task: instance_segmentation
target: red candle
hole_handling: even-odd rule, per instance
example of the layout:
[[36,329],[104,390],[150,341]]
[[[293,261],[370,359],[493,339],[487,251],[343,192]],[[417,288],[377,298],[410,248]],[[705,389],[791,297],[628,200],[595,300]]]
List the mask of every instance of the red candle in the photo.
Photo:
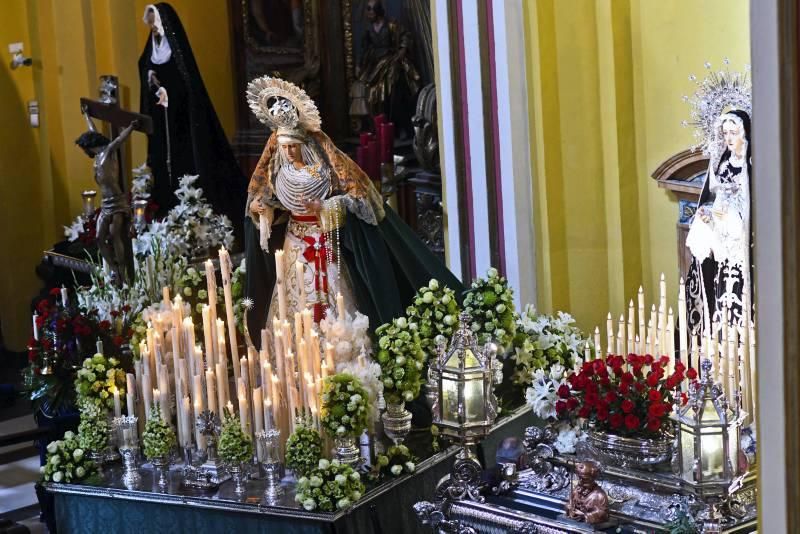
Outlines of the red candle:
[[381,156],[379,151],[380,147],[378,140],[370,142],[369,149],[371,152],[370,158],[372,166],[372,175],[373,180],[380,181],[381,177],[380,168],[381,160],[380,158]]
[[362,148],[362,157],[363,165],[361,166],[363,171],[372,179],[372,171],[373,167],[372,160],[373,152],[370,148],[373,143],[369,142]]
[[378,135],[380,135],[381,129],[381,125],[385,123],[387,120],[385,114],[380,114],[373,117],[375,132]]
[[365,150],[364,146],[360,146],[356,148],[356,161],[357,165],[361,168],[364,169],[365,163],[364,159],[365,155]]
[[360,135],[360,144],[363,148],[364,147],[366,146],[370,139],[370,133],[368,132],[361,132]]
[[394,124],[391,122],[387,122],[381,125],[381,160],[385,163],[392,163],[393,156],[394,136]]

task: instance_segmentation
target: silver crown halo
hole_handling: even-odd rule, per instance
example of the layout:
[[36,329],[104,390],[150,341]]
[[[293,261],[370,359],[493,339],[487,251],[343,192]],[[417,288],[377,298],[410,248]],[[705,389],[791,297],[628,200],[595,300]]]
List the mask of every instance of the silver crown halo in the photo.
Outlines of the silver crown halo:
[[692,151],[700,149],[705,154],[711,155],[714,149],[718,119],[724,113],[734,110],[742,110],[751,116],[752,106],[750,71],[750,66],[746,64],[743,72],[732,72],[728,67],[730,63],[729,58],[723,58],[724,70],[714,71],[710,62],[704,64],[705,68],[709,71],[706,77],[700,81],[693,73],[688,79],[696,84],[697,88],[692,96],[683,95],[683,101],[690,105],[690,120],[681,122],[684,127],[692,126],[695,130],[694,135],[697,144],[691,147]]
[[318,132],[321,127],[321,120],[318,109],[313,101],[304,90],[290,82],[281,79],[268,76],[262,76],[251,81],[248,85],[246,96],[250,108],[259,121],[269,126],[272,130],[301,128],[308,132]]

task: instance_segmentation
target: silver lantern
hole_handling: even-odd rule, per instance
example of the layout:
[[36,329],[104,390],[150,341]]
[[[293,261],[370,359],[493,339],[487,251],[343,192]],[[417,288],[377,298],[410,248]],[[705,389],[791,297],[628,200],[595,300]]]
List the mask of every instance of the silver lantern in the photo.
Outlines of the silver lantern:
[[458,455],[451,479],[437,489],[437,496],[448,498],[480,500],[476,487],[479,480],[481,468],[472,450],[473,446],[487,435],[496,418],[497,412],[497,401],[493,389],[500,374],[498,370],[500,363],[496,359],[496,346],[490,343],[480,349],[475,335],[470,328],[471,316],[463,311],[459,316],[459,329],[455,332],[448,349],[443,343],[437,344],[437,356],[430,364],[428,374],[429,393],[428,398],[431,404],[434,424],[439,427],[441,434],[459,442],[462,448]]

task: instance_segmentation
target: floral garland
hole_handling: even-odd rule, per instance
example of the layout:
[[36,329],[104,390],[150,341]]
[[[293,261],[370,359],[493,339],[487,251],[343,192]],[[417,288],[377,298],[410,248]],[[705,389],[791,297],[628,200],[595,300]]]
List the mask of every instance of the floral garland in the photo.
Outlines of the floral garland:
[[80,446],[76,435],[71,431],[67,431],[61,440],[54,441],[48,444],[46,449],[47,453],[46,462],[40,469],[44,481],[58,483],[72,483],[84,480],[96,473],[96,465],[85,456],[85,452]]
[[[565,384],[560,385],[557,392],[559,399],[556,403],[556,411],[559,417],[576,417],[590,420],[597,429],[625,436],[657,436],[667,427],[673,401],[673,392],[687,376],[693,380],[697,376],[694,368],[687,371],[683,363],[676,361],[673,374],[668,374],[669,357],[663,356],[657,359],[650,355],[629,354],[626,359],[621,356],[608,356],[606,360],[598,359],[584,363],[579,371],[570,373]],[[686,402],[684,393],[681,401]]]
[[571,368],[577,363],[582,363],[583,351],[587,342],[580,329],[574,326],[575,320],[571,315],[560,311],[556,316],[537,314],[533,305],[528,305],[517,320],[517,334],[514,339],[515,352],[511,357],[515,362],[515,371],[512,379],[515,384],[524,386],[532,384],[532,373],[537,370],[548,370],[556,364],[564,368]]
[[146,458],[150,460],[161,458],[169,457],[177,442],[174,430],[171,427],[162,417],[160,410],[157,406],[152,406],[151,411],[142,434],[143,448],[143,452]]
[[352,436],[357,436],[364,432],[368,426],[367,415],[368,411],[367,406],[368,395],[358,379],[352,375],[344,373],[338,373],[325,379],[321,397],[322,401],[321,410],[321,423],[328,434],[333,437]]
[[428,358],[434,357],[437,342],[450,340],[457,326],[458,320],[459,308],[454,291],[446,286],[441,286],[436,279],[431,279],[429,284],[419,289],[413,300],[413,304],[407,308],[406,313],[408,320],[417,324],[421,349],[426,352]]
[[109,425],[106,410],[102,410],[99,406],[90,402],[82,404],[80,412],[80,422],[78,426],[78,434],[77,438],[81,448],[89,451],[100,452],[108,445],[108,439]]
[[378,340],[378,352],[374,357],[380,366],[386,402],[392,404],[398,404],[414,400],[419,394],[422,381],[422,373],[426,360],[425,353],[421,348],[416,324],[403,317],[396,319],[377,328],[375,334]]
[[226,412],[219,438],[218,452],[221,459],[229,465],[238,465],[250,461],[253,456],[253,443],[250,437],[242,431],[239,417]]
[[316,430],[305,425],[299,425],[287,440],[285,458],[287,467],[293,470],[297,475],[304,476],[314,469],[322,455],[322,440],[320,434]]
[[390,475],[396,477],[406,474],[411,474],[415,472],[417,459],[411,453],[407,446],[401,444],[389,447],[386,453],[378,455],[376,463],[371,474],[371,478],[376,479]]
[[509,348],[516,332],[516,323],[517,315],[514,309],[513,292],[505,278],[500,276],[496,268],[490,268],[487,272],[486,278],[480,278],[474,281],[466,293],[464,301],[464,308],[472,318],[471,330],[478,336],[479,343],[484,344],[490,341],[496,343],[502,348]]
[[126,375],[124,370],[119,367],[120,361],[113,357],[106,358],[103,354],[97,354],[84,360],[82,367],[78,370],[75,382],[79,406],[88,403],[96,404],[99,408],[109,409],[113,408],[113,394],[115,389],[119,391],[120,396],[124,399],[126,383]]
[[360,479],[360,474],[349,466],[341,463],[337,460],[329,461],[321,458],[316,469],[312,470],[309,474],[298,479],[295,497],[295,501],[308,511],[318,510],[328,512],[345,509],[360,499],[366,490]]

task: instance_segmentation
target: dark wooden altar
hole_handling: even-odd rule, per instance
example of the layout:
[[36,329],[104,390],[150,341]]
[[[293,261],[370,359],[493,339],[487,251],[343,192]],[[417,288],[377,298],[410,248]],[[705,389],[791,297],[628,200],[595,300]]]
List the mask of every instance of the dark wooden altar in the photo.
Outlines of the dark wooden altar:
[[697,203],[705,178],[709,162],[708,157],[700,152],[687,149],[670,157],[665,161],[652,173],[652,177],[658,182],[659,187],[669,190],[678,198],[679,208],[677,226],[677,238],[679,269],[680,275],[685,281],[691,261],[691,254],[686,246],[686,238],[688,234],[690,221],[697,208]]

